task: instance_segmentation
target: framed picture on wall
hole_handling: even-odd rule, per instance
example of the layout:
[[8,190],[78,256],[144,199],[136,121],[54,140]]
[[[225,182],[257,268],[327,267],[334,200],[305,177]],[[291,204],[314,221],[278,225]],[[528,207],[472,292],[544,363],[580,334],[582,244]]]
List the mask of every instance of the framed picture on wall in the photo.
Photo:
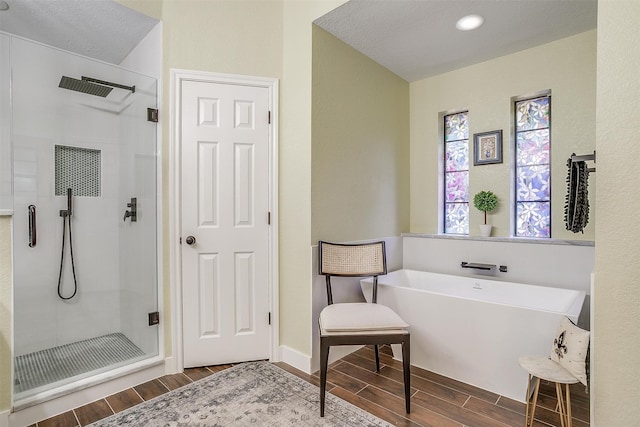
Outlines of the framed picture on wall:
[[480,165],[502,163],[502,129],[493,131],[474,134],[474,165]]

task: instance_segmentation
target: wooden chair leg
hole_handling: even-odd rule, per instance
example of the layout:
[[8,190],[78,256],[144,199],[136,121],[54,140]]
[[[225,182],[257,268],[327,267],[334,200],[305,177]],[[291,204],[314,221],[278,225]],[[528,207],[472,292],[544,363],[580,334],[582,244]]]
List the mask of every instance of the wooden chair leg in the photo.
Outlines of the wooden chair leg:
[[380,371],[380,364],[379,351],[379,347],[378,345],[374,345],[375,357],[376,368],[376,372],[379,373]]
[[560,417],[561,427],[567,427],[566,420],[566,412],[563,395],[562,386],[560,383],[556,383],[556,393],[558,404],[558,410]]
[[526,394],[526,399],[525,420],[525,427],[529,427],[529,414],[532,396],[531,395],[531,385],[533,378],[531,374],[528,374],[528,378]]
[[539,390],[540,382],[540,378],[535,377],[535,385],[533,397],[532,402],[531,412],[530,419],[530,426],[533,426],[535,414],[535,410],[536,408]]
[[572,427],[572,416],[570,398],[570,389],[569,384],[565,384],[566,390],[566,407],[567,425],[568,427]]
[[571,410],[570,393],[569,384],[565,384],[565,391],[564,393],[566,397],[563,397],[562,385],[556,382],[556,392],[558,400],[558,411],[560,416],[561,422],[562,427],[572,427],[572,417]]
[[402,344],[402,348],[403,368],[404,381],[405,401],[406,413],[410,413],[410,341],[408,336]]
[[328,344],[324,342],[324,340],[321,336],[320,363],[320,416],[324,418],[325,403],[326,385],[328,364],[329,348]]

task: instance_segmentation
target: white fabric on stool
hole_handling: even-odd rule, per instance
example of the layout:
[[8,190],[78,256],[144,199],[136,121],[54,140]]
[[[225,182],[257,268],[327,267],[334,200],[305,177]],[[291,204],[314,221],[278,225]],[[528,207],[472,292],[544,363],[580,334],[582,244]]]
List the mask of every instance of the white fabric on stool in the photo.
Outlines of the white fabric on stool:
[[547,356],[525,356],[519,358],[519,362],[520,366],[532,375],[541,379],[562,384],[570,384],[579,383],[578,379],[561,366],[556,362],[552,360]]

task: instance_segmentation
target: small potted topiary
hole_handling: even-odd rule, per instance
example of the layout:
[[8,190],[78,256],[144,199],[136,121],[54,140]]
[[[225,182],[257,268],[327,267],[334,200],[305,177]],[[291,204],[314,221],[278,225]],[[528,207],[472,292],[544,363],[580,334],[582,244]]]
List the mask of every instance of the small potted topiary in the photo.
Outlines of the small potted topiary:
[[487,224],[487,213],[493,211],[497,206],[498,202],[498,198],[493,192],[489,191],[481,191],[475,195],[473,201],[475,207],[480,211],[484,212],[484,225],[480,225],[481,232],[482,237],[488,237],[491,235],[492,225]]

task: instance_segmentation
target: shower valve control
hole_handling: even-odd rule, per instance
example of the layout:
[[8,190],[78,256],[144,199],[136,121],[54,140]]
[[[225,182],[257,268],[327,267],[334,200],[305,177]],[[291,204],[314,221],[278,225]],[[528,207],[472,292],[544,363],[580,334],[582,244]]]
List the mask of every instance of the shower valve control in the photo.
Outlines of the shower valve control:
[[131,222],[136,222],[137,220],[137,198],[131,198],[131,202],[127,204],[127,208],[129,208],[129,209],[125,211],[123,221],[126,221],[127,218],[130,218]]

